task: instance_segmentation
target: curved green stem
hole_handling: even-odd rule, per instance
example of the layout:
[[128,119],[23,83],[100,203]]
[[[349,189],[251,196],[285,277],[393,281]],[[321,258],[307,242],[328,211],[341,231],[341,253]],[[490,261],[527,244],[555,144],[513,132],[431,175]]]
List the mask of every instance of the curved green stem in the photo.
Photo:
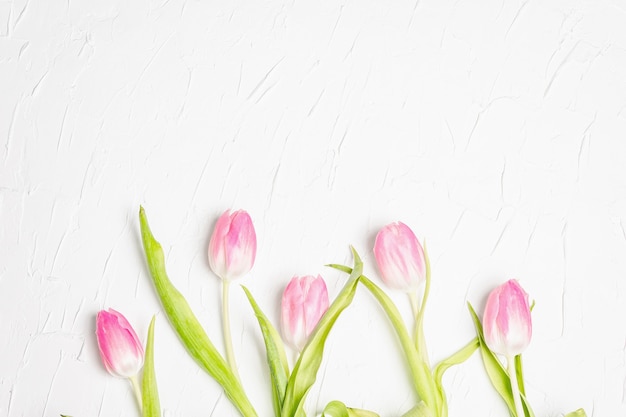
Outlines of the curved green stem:
[[412,292],[408,293],[412,310],[413,314],[413,315],[417,320],[417,318],[419,311],[419,303],[416,292]]
[[425,342],[425,337],[423,333],[423,325],[422,327],[423,314],[421,314],[422,309],[421,309],[416,291],[408,293],[410,301],[413,314],[414,322],[414,332],[413,337],[416,348],[422,357],[427,360],[428,356],[427,349]]
[[230,282],[227,280],[222,280],[222,307],[223,329],[223,334],[226,352],[227,361],[235,377],[240,381],[235,359],[230,328],[229,305],[229,286]]
[[141,388],[138,380],[137,375],[128,378],[130,382],[137,402],[140,412],[141,414],[143,410],[142,401],[142,397]]
[[[430,361],[428,355],[425,339],[423,328],[423,324],[425,307],[430,291],[431,277],[431,270],[429,258],[425,243],[424,245],[425,273],[425,284],[423,296],[421,302],[417,307],[417,312],[415,318],[415,332],[416,346],[422,358],[430,369]],[[417,296],[414,292],[410,297],[417,298]],[[417,302],[412,300],[412,304]]]
[[525,414],[523,408],[517,379],[515,361],[513,356],[507,356],[507,365],[511,386],[512,394],[515,406],[517,417],[525,417]]

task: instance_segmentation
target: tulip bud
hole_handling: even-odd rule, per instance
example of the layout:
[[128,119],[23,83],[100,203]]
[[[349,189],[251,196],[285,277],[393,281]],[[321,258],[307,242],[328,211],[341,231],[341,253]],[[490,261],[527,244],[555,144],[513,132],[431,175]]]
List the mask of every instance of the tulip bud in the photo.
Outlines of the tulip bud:
[[255,230],[251,219],[248,213],[243,210],[239,210],[232,213],[228,209],[219,217],[209,243],[208,253],[209,261],[212,270],[221,278],[225,280],[231,280],[239,278],[248,273],[253,266],[256,254],[256,248],[257,244]]
[[102,310],[97,314],[96,323],[96,333],[99,350],[103,362],[108,372],[114,376],[126,378],[131,378],[137,375],[143,366],[144,356],[144,349],[134,330],[124,316],[120,313],[110,308],[108,311]]
[[375,258],[385,284],[391,288],[409,292],[416,291],[426,278],[424,250],[412,230],[405,224],[398,222],[383,227],[376,236],[374,251]]
[[298,277],[294,277],[290,282],[285,289],[282,298],[281,319],[283,337],[287,343],[300,351],[304,348],[309,336],[329,307],[329,301],[326,284],[319,274],[317,277],[310,276]]
[[510,280],[491,291],[486,304],[483,320],[484,335],[486,344],[493,352],[510,357],[517,355],[523,352],[530,342],[532,331],[531,313],[529,308],[528,295],[522,288],[516,280]]

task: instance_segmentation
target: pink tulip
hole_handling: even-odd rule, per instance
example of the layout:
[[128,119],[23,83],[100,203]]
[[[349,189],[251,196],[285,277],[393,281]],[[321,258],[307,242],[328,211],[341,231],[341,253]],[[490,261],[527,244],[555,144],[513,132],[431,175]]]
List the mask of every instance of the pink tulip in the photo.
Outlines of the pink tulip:
[[131,378],[137,375],[143,366],[144,356],[144,352],[143,347],[134,330],[124,316],[120,313],[112,309],[100,311],[97,315],[96,322],[96,333],[100,354],[103,362],[108,372],[115,376],[126,378]]
[[309,336],[329,307],[329,299],[326,285],[323,279],[319,275],[316,277],[311,276],[297,277],[293,277],[285,289],[282,298],[281,319],[283,337],[285,341],[301,352],[306,343]]
[[523,352],[530,342],[532,331],[531,316],[528,299],[528,295],[522,288],[516,280],[510,280],[491,291],[485,309],[483,320],[484,337],[488,347],[494,352],[508,357],[512,357]]
[[209,262],[212,269],[218,276],[225,280],[233,280],[241,277],[250,271],[254,263],[257,244],[255,230],[251,219],[248,213],[243,210],[239,210],[232,213],[228,209],[219,217],[210,240],[208,251]]
[[412,230],[405,224],[398,222],[383,227],[376,236],[374,251],[375,258],[385,284],[391,288],[413,293],[426,279],[424,250]]

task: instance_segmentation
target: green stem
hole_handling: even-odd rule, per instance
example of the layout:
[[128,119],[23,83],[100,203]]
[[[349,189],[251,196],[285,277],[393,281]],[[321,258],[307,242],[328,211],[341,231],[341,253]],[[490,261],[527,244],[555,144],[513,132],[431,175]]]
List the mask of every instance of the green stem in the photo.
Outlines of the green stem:
[[418,351],[422,355],[427,356],[425,343],[423,341],[424,336],[423,333],[423,328],[421,324],[420,317],[420,306],[416,291],[408,293],[413,314],[414,324],[414,332],[413,337],[415,345]]
[[130,382],[133,389],[134,394],[141,414],[143,413],[142,398],[141,388],[136,374],[135,376],[133,376],[128,378]]
[[425,306],[429,295],[431,282],[431,269],[430,262],[425,243],[424,244],[424,248],[425,270],[425,284],[423,297],[419,309],[417,316],[417,319],[421,327],[421,323],[423,320]]
[[424,244],[425,274],[425,282],[424,291],[421,303],[417,304],[417,294],[411,292],[410,297],[415,298],[415,302],[413,299],[411,303],[417,305],[417,312],[415,316],[415,332],[416,346],[421,356],[430,369],[430,361],[428,356],[424,333],[423,329],[423,325],[425,306],[429,295],[431,282],[431,270],[429,258],[425,242]]
[[222,287],[223,291],[222,296],[222,307],[223,329],[223,333],[226,351],[226,355],[228,363],[235,377],[240,381],[235,359],[230,328],[229,305],[229,286],[230,282],[227,280],[222,280]]
[[517,379],[515,361],[513,356],[507,356],[507,365],[511,386],[512,394],[515,406],[517,417],[525,417],[525,414],[523,408]]
[[413,314],[415,318],[417,318],[419,311],[419,303],[418,301],[416,292],[412,292],[408,293],[410,301]]

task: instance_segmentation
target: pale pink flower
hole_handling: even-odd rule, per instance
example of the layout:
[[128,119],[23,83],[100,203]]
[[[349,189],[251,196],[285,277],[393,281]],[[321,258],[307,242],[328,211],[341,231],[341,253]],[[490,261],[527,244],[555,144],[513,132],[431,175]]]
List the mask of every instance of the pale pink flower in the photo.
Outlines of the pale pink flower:
[[242,209],[231,213],[228,209],[219,217],[210,240],[208,250],[208,256],[211,269],[221,278],[225,280],[233,280],[242,277],[250,271],[254,263],[256,254],[257,243],[255,230],[249,214]]
[[491,291],[486,304],[483,319],[484,338],[487,345],[493,352],[510,357],[517,355],[523,352],[530,342],[532,331],[531,315],[527,293],[522,288],[516,280],[510,280]]
[[140,341],[132,327],[122,314],[112,309],[100,311],[97,315],[96,322],[96,333],[98,345],[101,357],[107,371],[116,377],[131,378],[138,374],[143,365],[144,357],[144,350]]
[[285,289],[282,297],[281,316],[282,331],[283,337],[288,344],[301,351],[306,344],[310,335],[329,306],[329,299],[326,284],[319,274],[317,277],[310,276],[298,277],[293,277]]
[[374,255],[383,280],[391,288],[413,293],[426,280],[425,257],[422,246],[413,232],[408,226],[400,222],[396,222],[383,227],[377,234],[374,247]]

